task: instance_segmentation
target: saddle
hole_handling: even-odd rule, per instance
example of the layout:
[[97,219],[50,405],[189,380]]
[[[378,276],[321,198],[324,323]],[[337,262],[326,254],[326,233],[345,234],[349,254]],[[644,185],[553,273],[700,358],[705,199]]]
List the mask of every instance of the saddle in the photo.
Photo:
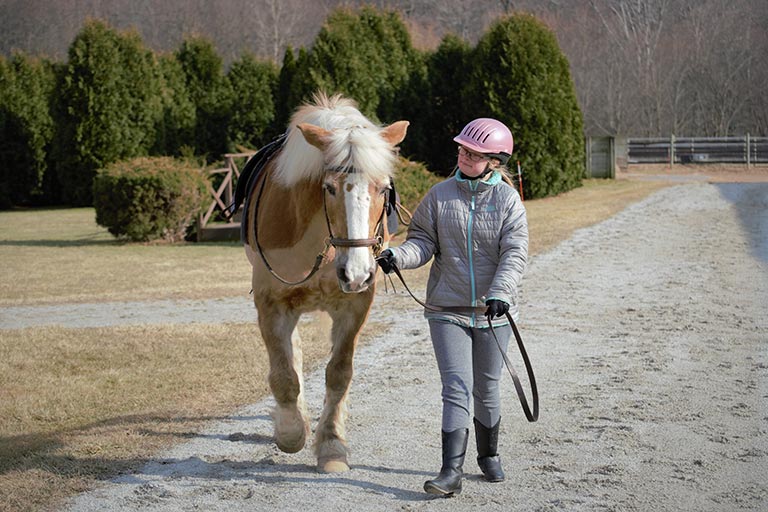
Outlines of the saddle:
[[[254,155],[247,161],[238,179],[233,200],[233,201],[222,214],[227,220],[231,219],[243,203],[246,210],[248,206],[248,201],[264,169],[282,147],[287,137],[287,133],[283,133],[264,146]],[[247,221],[247,216],[243,216],[241,223],[241,240],[244,244],[247,239],[248,228]]]

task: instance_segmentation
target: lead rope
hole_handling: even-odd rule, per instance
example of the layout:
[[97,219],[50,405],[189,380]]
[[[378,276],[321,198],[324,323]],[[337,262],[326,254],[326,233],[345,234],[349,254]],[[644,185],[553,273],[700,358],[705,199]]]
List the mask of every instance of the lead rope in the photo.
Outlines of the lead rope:
[[533,409],[532,412],[529,405],[520,380],[502,347],[495,332],[490,314],[486,316],[490,327],[491,332],[502,356],[506,367],[512,379],[525,416],[529,422],[537,422],[539,415],[539,400],[537,387],[533,370],[517,326],[508,311],[505,314],[509,322],[512,329],[525,366],[530,383],[532,396]]
[[[496,334],[492,320],[491,315],[486,315],[492,335],[501,354],[506,367],[513,381],[513,383],[524,413],[529,422],[537,422],[539,415],[539,397],[533,369],[522,339],[516,324],[510,314],[506,311],[505,316],[509,322],[512,329],[526,369],[531,388],[532,403],[533,405],[531,410],[520,380],[517,374],[513,368],[511,362],[504,351]],[[442,310],[430,306],[416,297],[410,289],[404,279],[398,267],[393,265],[392,270],[399,279],[410,296],[420,305],[426,309],[431,311],[438,312]]]

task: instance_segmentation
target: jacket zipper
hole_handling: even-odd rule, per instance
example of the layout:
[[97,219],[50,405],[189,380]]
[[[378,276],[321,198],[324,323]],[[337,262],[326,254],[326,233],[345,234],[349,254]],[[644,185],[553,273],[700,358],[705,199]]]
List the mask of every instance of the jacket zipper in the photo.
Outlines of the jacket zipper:
[[[475,212],[475,202],[476,194],[473,192],[471,196],[467,233],[468,233],[467,240],[467,248],[469,265],[471,294],[471,301],[473,307],[476,302],[475,277],[474,272],[473,249],[473,220]],[[470,326],[475,328],[475,318],[476,314],[473,312],[471,317]],[[470,189],[472,188],[470,184]]]

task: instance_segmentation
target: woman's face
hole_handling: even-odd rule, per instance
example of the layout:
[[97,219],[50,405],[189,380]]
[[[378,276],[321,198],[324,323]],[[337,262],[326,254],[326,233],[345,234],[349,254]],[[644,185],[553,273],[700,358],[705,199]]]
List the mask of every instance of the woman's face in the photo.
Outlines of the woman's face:
[[458,166],[461,172],[466,176],[472,178],[482,175],[489,163],[489,159],[482,155],[471,151],[459,145],[458,158]]

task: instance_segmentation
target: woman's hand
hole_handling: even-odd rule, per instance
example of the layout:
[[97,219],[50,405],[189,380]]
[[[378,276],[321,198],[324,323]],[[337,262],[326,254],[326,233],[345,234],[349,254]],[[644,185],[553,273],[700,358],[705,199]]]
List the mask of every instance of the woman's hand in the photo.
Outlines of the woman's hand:
[[395,260],[394,255],[390,249],[385,249],[376,259],[377,263],[385,274],[390,274],[395,266]]
[[491,318],[495,318],[502,317],[508,313],[509,309],[509,304],[503,301],[495,299],[490,299],[486,301],[487,308],[485,315]]

